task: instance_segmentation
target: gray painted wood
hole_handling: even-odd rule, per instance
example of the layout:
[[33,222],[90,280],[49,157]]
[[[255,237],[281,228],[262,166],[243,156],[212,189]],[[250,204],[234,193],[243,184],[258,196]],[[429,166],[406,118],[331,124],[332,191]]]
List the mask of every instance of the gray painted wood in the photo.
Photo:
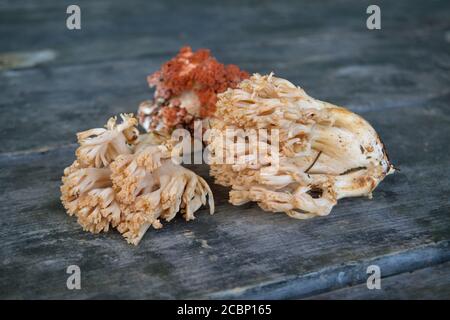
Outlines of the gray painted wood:
[[[30,1],[18,2],[12,1],[3,6],[0,16],[0,52],[33,52],[50,48],[56,52],[56,58],[35,68],[6,70],[0,73],[0,82],[3,88],[0,97],[0,133],[8,138],[0,147],[1,153],[40,147],[44,144],[51,147],[73,142],[73,132],[101,124],[112,114],[122,111],[134,111],[140,101],[150,97],[144,78],[183,45],[190,44],[195,48],[209,47],[222,62],[235,63],[252,72],[266,73],[272,71],[304,87],[312,96],[346,106],[357,112],[414,106],[426,106],[435,99],[449,98],[449,25],[446,13],[450,7],[447,1],[434,2],[428,5],[408,2],[408,6],[393,1],[380,3],[384,11],[382,31],[368,31],[365,26],[367,4],[359,1],[351,2],[329,1],[325,4],[314,4],[296,1],[267,2],[258,5],[253,1],[206,5],[208,1],[178,2],[139,1],[134,5],[140,9],[123,8],[123,2],[98,1],[80,1],[83,15],[81,31],[67,31],[64,24],[66,2],[45,1],[37,5]],[[55,135],[50,125],[56,121],[60,124],[59,134]],[[37,139],[27,138],[32,133]]]
[[450,263],[448,262],[434,266],[381,279],[381,286],[380,290],[368,290],[365,284],[359,285],[325,293],[317,296],[314,296],[310,299],[344,299],[348,300],[363,299],[435,299],[438,297],[444,299],[450,299],[450,288],[448,285],[448,280],[450,277]]
[[[293,220],[282,214],[264,213],[253,204],[238,208],[226,204],[226,188],[213,187],[218,209],[214,216],[208,216],[203,209],[195,222],[187,223],[180,219],[166,225],[161,231],[150,230],[137,248],[128,245],[114,232],[101,235],[93,235],[83,232],[74,219],[66,216],[59,202],[59,180],[63,168],[73,160],[73,146],[40,153],[4,155],[0,158],[1,212],[2,270],[0,281],[5,297],[12,298],[47,297],[81,298],[104,297],[152,298],[270,297],[275,298],[302,297],[365,280],[365,266],[375,263],[381,265],[383,272],[395,274],[420,268],[449,259],[450,207],[448,196],[450,189],[448,167],[450,163],[446,150],[437,148],[443,141],[430,139],[428,147],[433,149],[440,162],[432,166],[426,163],[426,154],[411,149],[412,162],[405,161],[401,165],[401,172],[386,179],[375,193],[373,199],[345,199],[335,208],[330,216],[306,221]],[[65,268],[71,264],[78,264],[83,271],[84,290],[74,292],[65,289]],[[444,117],[429,118],[425,109],[419,108],[409,117],[429,121],[431,127]],[[399,122],[403,116],[402,109],[395,109],[390,116],[392,122]],[[207,176],[207,167],[199,166],[195,170],[203,176]]]
[[[422,2],[382,2],[382,31],[369,31],[364,27],[368,2],[330,1],[318,3],[298,1],[235,1],[213,4],[206,1],[173,2],[159,1],[137,1],[135,7],[125,7],[121,1],[79,1],[82,11],[82,32],[71,32],[65,29],[65,1],[6,1],[0,2],[0,59],[5,52],[34,54],[43,50],[54,50],[56,57],[35,66],[3,65],[0,76],[0,298],[359,298],[447,298],[450,234],[450,154],[448,145],[450,134],[449,80],[450,58],[449,1]],[[330,216],[306,221],[293,220],[282,214],[265,213],[253,204],[233,208],[227,201],[227,189],[212,184],[206,166],[195,166],[193,170],[207,178],[215,194],[217,213],[210,217],[205,210],[198,211],[196,221],[187,223],[180,219],[166,224],[162,230],[150,230],[137,248],[127,245],[116,232],[94,235],[83,232],[75,220],[66,215],[59,201],[59,186],[63,168],[72,162],[76,132],[101,125],[113,114],[134,111],[140,101],[151,96],[144,78],[185,44],[210,48],[222,62],[235,63],[252,72],[274,72],[302,86],[313,96],[348,107],[367,118],[383,138],[392,159],[401,171],[387,178],[374,193],[374,199],[343,199]],[[361,289],[366,280],[366,266],[380,264],[387,290],[375,297]],[[82,291],[66,290],[66,266],[78,264],[82,271]]]

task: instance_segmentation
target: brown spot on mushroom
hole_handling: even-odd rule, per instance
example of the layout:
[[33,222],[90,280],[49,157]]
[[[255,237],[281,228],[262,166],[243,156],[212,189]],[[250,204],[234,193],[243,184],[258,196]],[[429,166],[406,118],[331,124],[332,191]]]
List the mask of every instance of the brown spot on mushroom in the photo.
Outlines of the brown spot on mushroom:
[[358,171],[362,170],[367,169],[365,166],[361,166],[361,167],[352,168],[347,170],[340,174],[340,175],[344,175]]
[[312,187],[307,193],[314,199],[318,199],[318,198],[322,197],[323,191],[321,188],[316,187]]

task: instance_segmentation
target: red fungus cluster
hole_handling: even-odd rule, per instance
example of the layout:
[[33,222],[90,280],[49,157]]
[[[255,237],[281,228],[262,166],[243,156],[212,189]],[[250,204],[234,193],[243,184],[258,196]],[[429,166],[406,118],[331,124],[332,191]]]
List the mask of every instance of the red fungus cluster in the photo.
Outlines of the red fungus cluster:
[[189,47],[183,47],[175,57],[162,65],[161,69],[148,77],[149,87],[155,87],[154,99],[142,103],[139,110],[140,122],[147,131],[154,130],[169,132],[175,128],[179,127],[192,128],[192,124],[195,119],[211,117],[215,112],[218,93],[222,93],[228,88],[235,88],[239,82],[249,77],[248,73],[239,69],[236,65],[225,65],[218,62],[207,49],[201,49],[195,52]]

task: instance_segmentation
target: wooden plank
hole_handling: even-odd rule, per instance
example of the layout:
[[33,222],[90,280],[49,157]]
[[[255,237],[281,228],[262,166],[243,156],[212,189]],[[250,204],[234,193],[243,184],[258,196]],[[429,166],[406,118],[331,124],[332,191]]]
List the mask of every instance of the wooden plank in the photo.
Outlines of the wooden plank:
[[[444,269],[450,259],[450,183],[448,138],[450,134],[450,98],[448,1],[408,3],[408,10],[399,2],[382,2],[382,30],[373,32],[365,28],[365,10],[369,2],[331,2],[323,3],[292,1],[263,2],[245,1],[223,3],[138,1],[133,8],[125,9],[121,1],[79,1],[83,14],[82,32],[69,32],[64,25],[66,1],[7,1],[0,2],[0,52],[24,52],[31,61],[34,54],[49,49],[57,55],[53,58],[11,67],[3,64],[0,73],[0,227],[0,298],[298,298],[316,296],[365,297],[360,285],[365,283],[367,264],[377,264],[381,266],[387,289],[382,297],[404,297],[395,288],[416,289],[418,297],[448,297],[442,281],[449,275]],[[340,202],[330,216],[306,221],[293,220],[282,214],[263,213],[254,203],[238,208],[227,204],[227,189],[211,184],[216,198],[217,214],[210,216],[202,209],[196,221],[189,224],[178,218],[160,230],[149,230],[139,247],[128,246],[116,232],[94,236],[83,232],[74,219],[65,214],[59,200],[59,187],[62,171],[73,159],[75,132],[102,125],[111,114],[134,111],[139,102],[150,96],[144,78],[184,44],[210,48],[221,61],[238,64],[247,70],[265,73],[272,71],[301,85],[313,96],[349,107],[365,116],[376,128],[387,145],[391,158],[401,171],[383,181],[372,199],[346,199]],[[80,265],[82,272],[82,291],[71,291],[66,288],[66,267],[72,264]],[[417,282],[427,267],[436,265],[437,277]],[[195,171],[207,178],[207,166],[195,166]],[[409,277],[405,272],[421,269]]]
[[348,300],[367,299],[406,299],[410,300],[415,299],[450,299],[450,262],[446,262],[438,265],[422,269],[412,272],[405,273],[381,279],[381,290],[368,290],[365,284],[349,287],[315,296],[310,299],[344,299]]
[[[12,44],[11,50],[42,49],[58,40],[58,45],[67,49],[71,56],[66,62],[77,66],[4,72],[0,79],[4,89],[0,98],[2,138],[1,151],[6,152],[46,146],[45,138],[52,146],[72,142],[73,133],[82,123],[89,127],[96,126],[111,114],[121,111],[133,111],[137,102],[147,97],[148,92],[143,78],[177,50],[179,44],[170,42],[174,31],[181,29],[176,25],[199,20],[206,16],[215,16],[208,22],[220,24],[208,43],[221,59],[253,67],[249,69],[265,72],[274,70],[305,86],[312,94],[324,99],[350,106],[353,110],[362,111],[400,106],[430,105],[434,99],[448,100],[448,63],[446,1],[438,1],[425,5],[420,2],[411,3],[406,12],[401,5],[385,2],[379,4],[391,14],[383,18],[383,25],[389,36],[383,33],[368,32],[360,22],[359,14],[366,4],[362,3],[344,4],[332,1],[327,6],[296,2],[263,3],[255,9],[252,2],[207,5],[203,2],[180,4],[142,1],[139,5],[141,10],[130,10],[125,16],[120,2],[100,1],[79,3],[88,12],[87,21],[94,24],[81,37],[73,38],[60,25],[59,14],[68,2],[43,1],[38,4],[32,1],[4,1],[1,5],[3,39],[0,43],[2,51],[8,51],[7,45]],[[403,23],[405,15],[419,27],[422,32],[412,32],[407,28],[398,28],[397,23]],[[186,40],[204,39],[208,36],[201,27],[196,34],[187,33]],[[53,134],[52,123],[63,122],[66,132]],[[148,58],[137,60],[144,52],[133,55],[133,49],[147,47]],[[154,12],[155,18],[167,20],[148,23],[149,12]],[[104,62],[106,51],[118,54],[107,59],[120,60]],[[118,20],[122,14],[127,23],[124,29]],[[148,38],[158,39],[159,43],[141,42]],[[92,61],[101,62],[82,66],[78,65]],[[11,30],[20,35],[14,38]],[[305,15],[301,20],[297,11]],[[131,45],[122,46],[123,40]],[[81,60],[89,55],[89,61]],[[36,139],[27,139],[32,134]],[[106,18],[105,11],[111,13]],[[329,39],[339,39],[338,43]],[[324,21],[321,16],[329,17]]]
[[[446,34],[448,26],[444,8],[447,2],[424,6],[420,2],[412,3],[406,14],[402,7],[391,2],[381,4],[391,14],[383,16],[383,29],[378,32],[369,32],[364,26],[365,3],[344,4],[331,1],[328,6],[297,2],[264,3],[255,9],[252,2],[206,5],[202,2],[181,4],[147,1],[139,2],[139,9],[124,12],[120,2],[80,2],[84,9],[86,25],[79,34],[67,31],[63,23],[65,2],[45,2],[40,6],[32,2],[6,3],[1,12],[0,51],[29,52],[51,49],[57,54],[56,59],[35,68],[0,71],[2,90],[0,97],[0,152],[11,152],[33,148],[54,146],[72,142],[73,132],[84,124],[86,129],[102,123],[111,115],[123,111],[135,111],[139,102],[151,95],[146,85],[145,77],[176,52],[181,45],[190,44],[196,47],[208,46],[221,61],[238,64],[249,71],[266,73],[272,71],[302,86],[313,96],[348,107],[362,113],[372,110],[429,105],[435,99],[448,99],[450,59]],[[405,14],[421,29],[420,34],[400,25]],[[57,122],[62,125],[58,134],[54,134],[52,124]],[[36,139],[25,139],[32,134]]]
[[[371,259],[361,261],[346,263],[325,268],[309,273],[290,277],[281,281],[274,281],[246,287],[240,287],[222,291],[211,295],[212,298],[227,299],[314,299],[324,299],[320,293],[325,292],[323,296],[328,297],[327,292],[330,292],[330,298],[334,299],[333,292],[339,292],[349,286],[353,285],[361,290],[353,295],[358,298],[358,293],[361,293],[361,298],[364,298],[363,289],[368,290],[365,284],[369,275],[366,272],[368,267],[375,265],[382,269],[384,275],[389,276],[413,271],[417,268],[440,263],[443,261],[448,261],[449,255],[449,241],[445,241],[435,245],[428,245],[424,247],[419,247],[408,251],[396,252],[390,255],[386,255]],[[408,277],[398,278],[404,288],[413,288],[414,284],[410,285]],[[445,298],[445,292],[438,287],[433,293],[435,298]],[[380,291],[377,297],[389,298],[389,295],[383,296],[384,291]],[[364,285],[356,285],[354,284],[364,283]],[[334,289],[345,287],[337,290]],[[428,291],[432,291],[431,287]],[[445,283],[448,283],[448,278]],[[416,294],[419,296],[420,292]]]
[[[246,57],[254,60],[255,49],[259,46],[263,53],[281,57],[287,55],[320,59],[324,56],[348,55],[362,59],[359,50],[353,51],[349,49],[360,48],[377,40],[368,35],[365,25],[366,8],[371,2],[351,1],[343,2],[329,1],[324,5],[301,1],[283,1],[259,3],[255,6],[255,1],[237,1],[226,3],[209,3],[205,1],[136,1],[133,8],[124,9],[120,1],[93,1],[79,0],[78,4],[82,10],[82,31],[70,32],[65,27],[65,10],[71,1],[40,1],[38,5],[32,1],[3,1],[0,5],[0,42],[4,51],[36,50],[46,48],[52,48],[62,53],[54,63],[75,63],[108,59],[134,58],[144,55],[177,50],[180,43],[190,43],[195,46],[221,47],[233,53],[235,46],[249,49]],[[441,0],[426,5],[419,1],[410,2],[406,11],[403,5],[382,0],[378,4],[389,14],[383,15],[383,27],[389,30],[390,36],[382,39],[386,49],[398,40],[413,48],[413,40],[424,41],[423,35],[411,31],[410,24],[420,25],[422,32],[427,33],[427,38],[438,30],[446,30],[448,2]],[[332,51],[321,50],[315,57],[303,55],[302,47],[321,44],[323,50],[330,43]],[[359,41],[347,36],[353,32],[360,34]],[[430,47],[415,46],[414,51],[431,50]],[[300,53],[291,49],[301,49]],[[384,50],[377,54],[387,54]],[[431,17],[434,23],[428,23]],[[338,41],[322,41],[332,39]],[[130,45],[124,46],[124,41]]]
[[[12,71],[0,73],[0,81],[4,83],[6,90],[0,98],[0,133],[1,137],[0,152],[11,152],[40,147],[56,146],[74,142],[74,132],[103,125],[109,117],[121,112],[134,112],[140,102],[151,97],[151,91],[146,87],[145,77],[149,70],[155,70],[158,65],[149,61],[145,62],[124,62],[116,63],[113,68],[110,64],[98,64],[94,66],[85,66],[61,68],[51,71],[49,75],[43,70],[33,69],[17,73]],[[386,96],[396,101],[391,105],[375,91],[372,95],[366,94],[368,103],[351,109],[358,111],[372,121],[376,128],[385,125],[396,125],[406,134],[423,134],[434,129],[428,127],[418,132],[412,131],[411,122],[403,117],[400,123],[394,123],[379,110],[390,110],[397,104],[412,102],[407,107],[427,106],[431,107],[436,106],[440,108],[439,113],[444,114],[445,118],[440,120],[438,114],[429,115],[441,123],[449,119],[445,109],[450,94],[444,92],[436,97],[425,98],[421,96],[418,101],[410,101],[409,94],[403,93],[399,96],[392,94]],[[342,82],[339,87],[351,97],[351,85],[359,79],[354,79]],[[343,100],[336,96],[329,101]],[[370,101],[374,101],[379,103],[375,108]],[[34,84],[26,87],[24,83]],[[388,138],[381,132],[382,138]],[[55,132],[56,123],[59,131]],[[409,121],[408,125],[401,124]],[[407,112],[418,113],[412,110]],[[370,88],[365,88],[368,93]]]
[[[444,145],[448,128],[447,110],[418,108],[410,110],[399,108],[389,113],[386,136],[392,139],[391,150],[402,159],[400,172],[387,178],[376,191],[373,199],[343,199],[330,216],[306,221],[293,220],[282,214],[263,213],[254,203],[238,208],[227,204],[227,189],[212,185],[217,204],[217,213],[210,217],[203,209],[195,222],[187,223],[179,219],[165,225],[163,230],[150,230],[138,247],[128,246],[116,232],[99,235],[93,235],[83,232],[74,219],[66,216],[59,202],[59,181],[63,168],[73,160],[73,146],[40,153],[20,154],[5,154],[0,157],[0,239],[2,243],[1,258],[0,286],[3,298],[202,298],[225,297],[237,298],[254,297],[288,298],[307,296],[365,281],[365,267],[375,261],[389,274],[396,274],[449,260],[450,206],[448,195],[450,191],[449,155]],[[401,120],[408,110],[405,125],[427,123],[429,140],[420,134],[417,139],[404,142],[412,149],[403,150],[400,137],[395,137],[396,123],[401,127]],[[65,268],[71,264],[79,265],[83,273],[83,289],[79,291],[67,291]],[[434,157],[420,151],[426,141]],[[207,166],[199,166],[195,170],[206,178]],[[442,135],[432,135],[435,129]]]

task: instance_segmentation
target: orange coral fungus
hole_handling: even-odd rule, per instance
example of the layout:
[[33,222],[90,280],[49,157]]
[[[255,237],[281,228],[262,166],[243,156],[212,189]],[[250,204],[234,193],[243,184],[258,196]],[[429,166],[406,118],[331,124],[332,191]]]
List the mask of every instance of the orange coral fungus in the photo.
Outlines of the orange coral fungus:
[[149,86],[155,88],[154,100],[143,102],[139,108],[139,116],[141,124],[147,131],[154,130],[168,132],[178,127],[193,128],[193,120],[211,117],[214,113],[217,100],[217,94],[223,92],[228,88],[235,88],[240,81],[249,77],[248,73],[241,70],[236,65],[223,65],[210,55],[210,51],[202,48],[194,53],[190,47],[183,47],[177,56],[162,65],[161,69],[148,77]]

